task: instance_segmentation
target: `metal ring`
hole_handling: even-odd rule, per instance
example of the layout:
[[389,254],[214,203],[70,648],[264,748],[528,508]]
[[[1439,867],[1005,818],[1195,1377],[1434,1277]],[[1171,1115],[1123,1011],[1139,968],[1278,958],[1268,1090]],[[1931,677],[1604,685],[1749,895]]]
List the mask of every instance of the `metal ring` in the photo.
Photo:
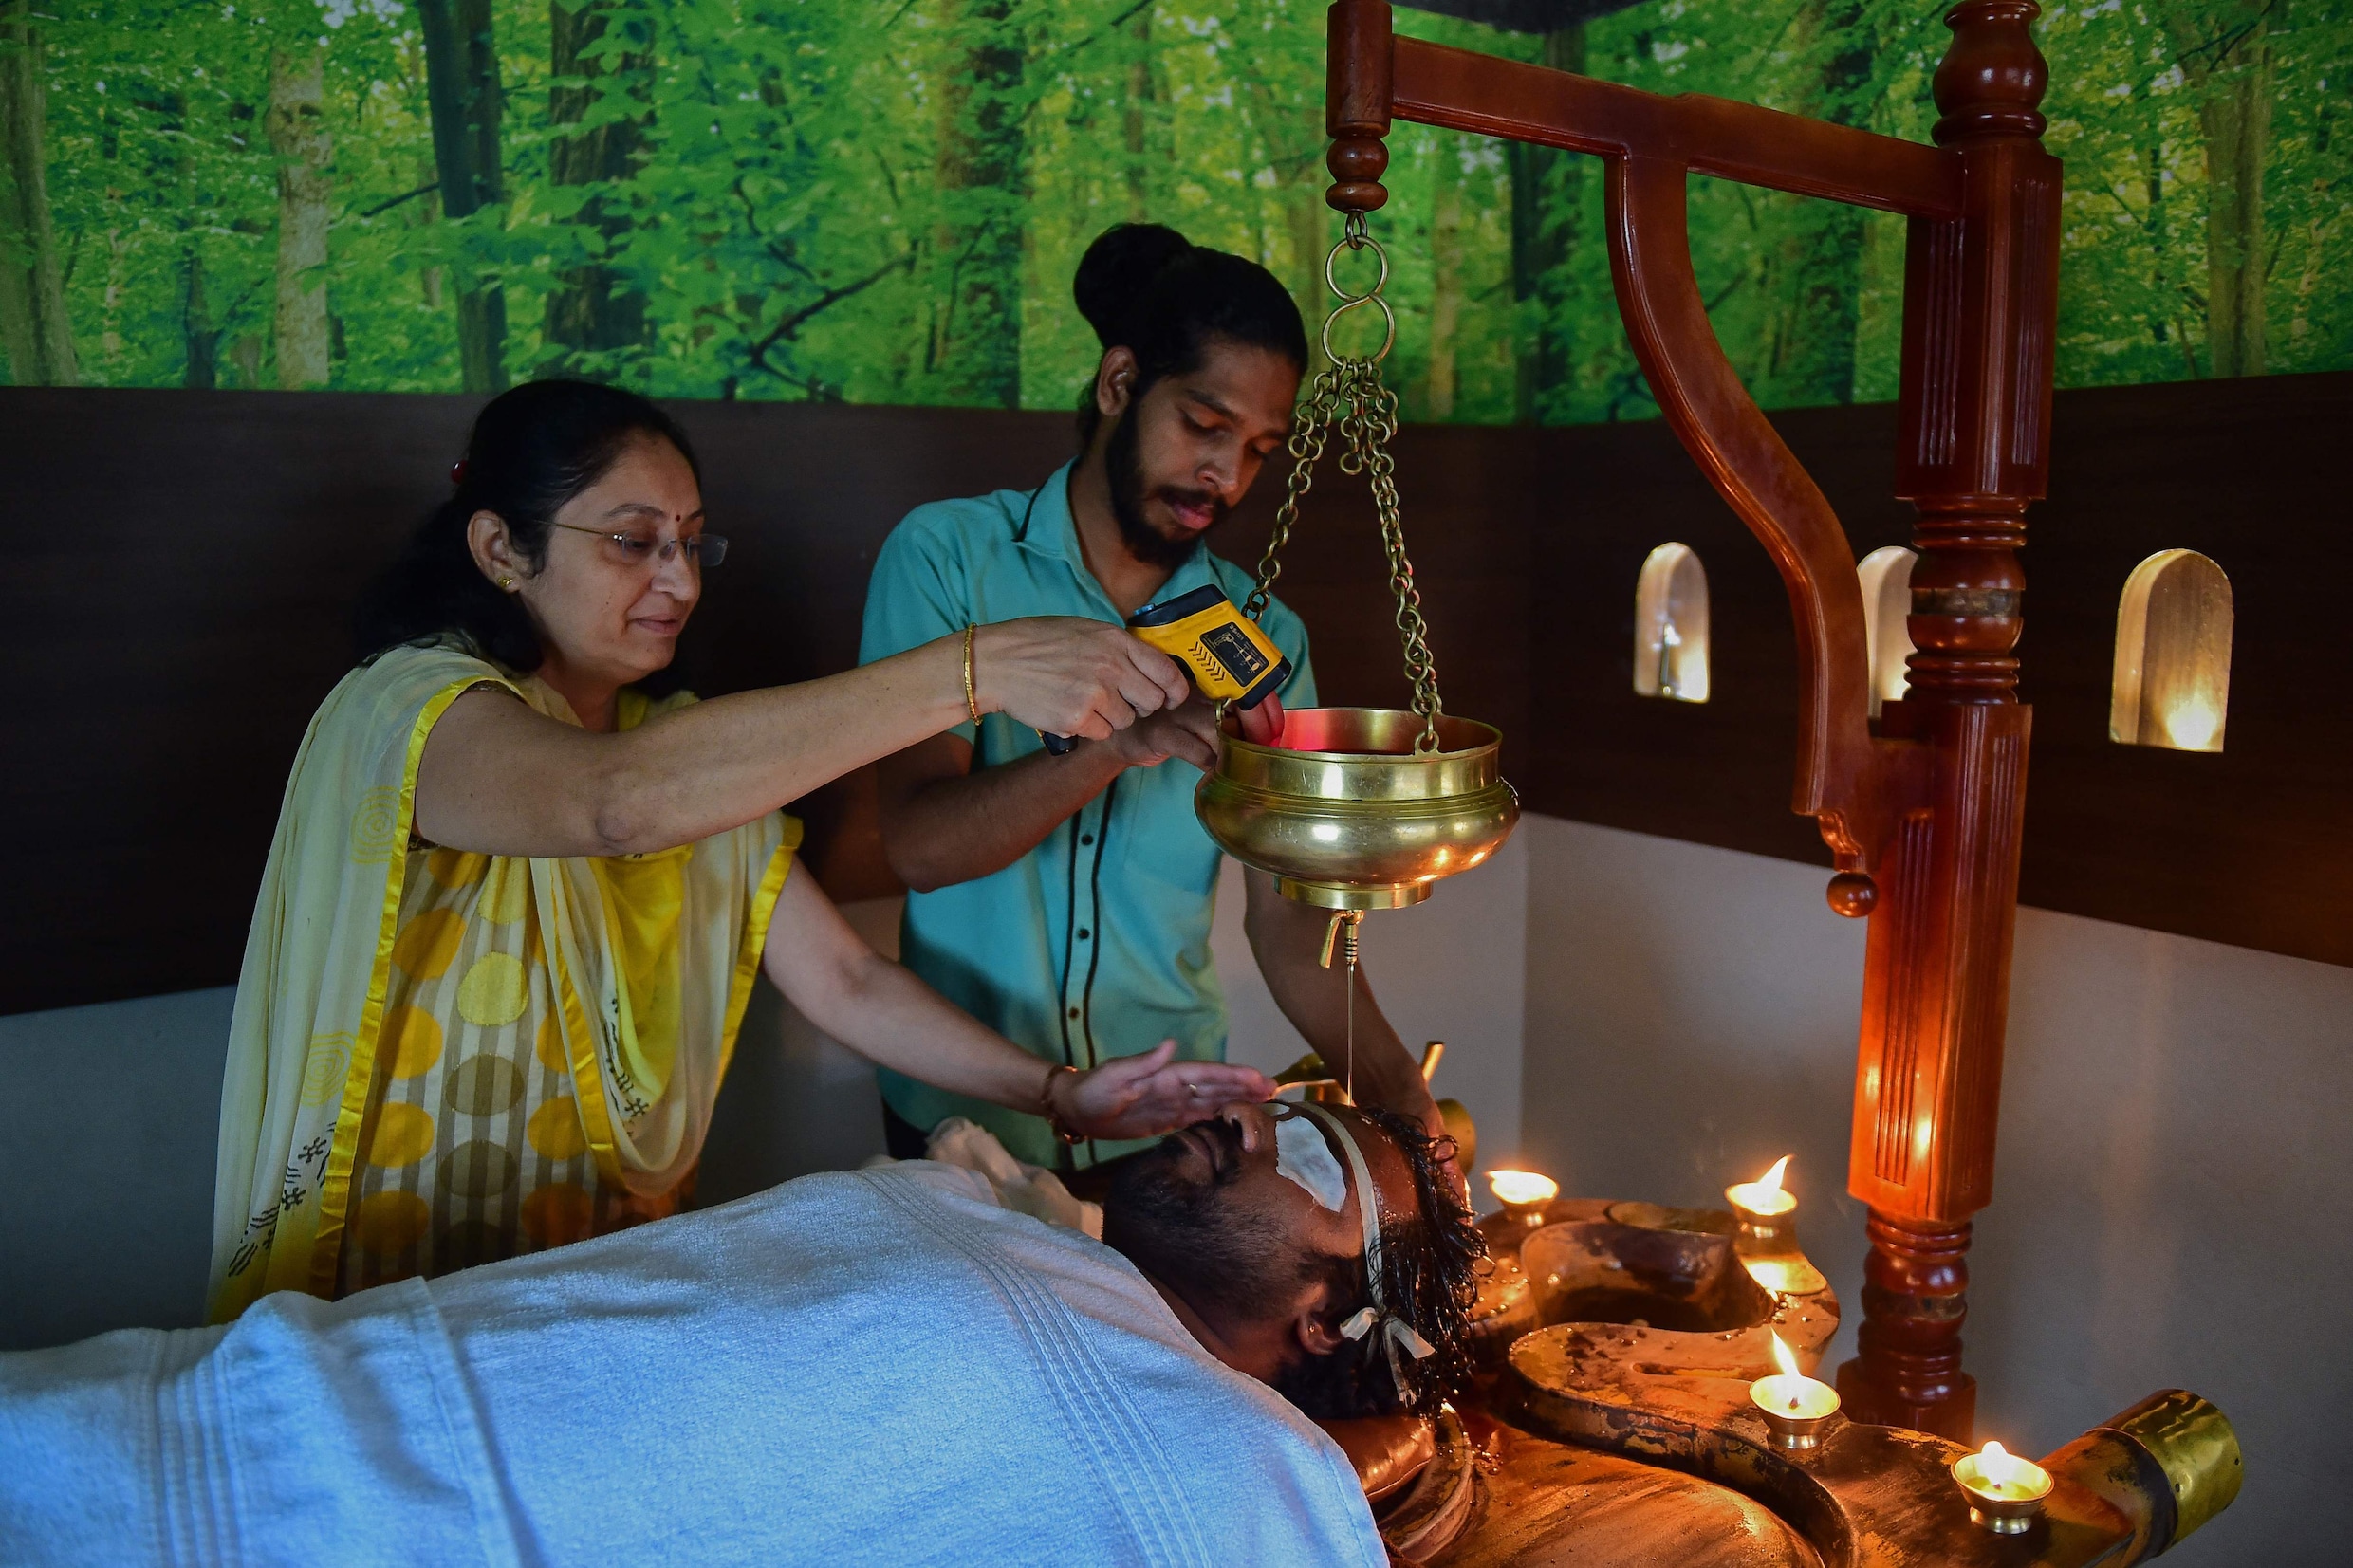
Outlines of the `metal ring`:
[[[1333,294],[1349,303],[1357,303],[1380,293],[1385,286],[1390,270],[1384,249],[1376,241],[1359,231],[1335,243],[1327,253],[1325,276],[1328,287]],[[1380,271],[1370,289],[1361,295],[1352,294],[1338,283],[1335,270],[1338,258],[1343,250],[1354,250],[1366,248],[1372,250],[1380,265]]]
[[[1368,304],[1378,307],[1384,320],[1384,339],[1379,349],[1369,356],[1354,357],[1362,363],[1379,363],[1393,349],[1398,335],[1395,313],[1382,295],[1391,269],[1384,249],[1359,228],[1352,228],[1327,253],[1325,275],[1328,289],[1343,302],[1330,310],[1319,338],[1326,360],[1339,364],[1345,358],[1334,350],[1332,329],[1347,312]],[[1369,249],[1378,260],[1380,270],[1369,290],[1354,295],[1341,286],[1335,272],[1341,251]]]
[[1378,293],[1350,299],[1334,308],[1327,317],[1321,334],[1321,344],[1326,359],[1335,363],[1348,362],[1348,359],[1335,351],[1331,337],[1333,327],[1347,312],[1366,304],[1377,306],[1384,319],[1384,339],[1379,349],[1368,357],[1357,357],[1356,362],[1368,364],[1380,362],[1393,348],[1397,334],[1397,324],[1394,313],[1385,300]]

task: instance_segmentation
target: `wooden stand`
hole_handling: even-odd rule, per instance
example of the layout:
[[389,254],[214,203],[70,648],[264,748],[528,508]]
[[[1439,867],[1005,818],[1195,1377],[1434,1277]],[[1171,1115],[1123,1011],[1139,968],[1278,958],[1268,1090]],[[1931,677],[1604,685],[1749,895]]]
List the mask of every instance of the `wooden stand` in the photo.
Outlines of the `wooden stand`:
[[[1936,148],[1695,94],[1668,99],[1559,71],[1394,37],[1386,0],[1338,0],[1330,9],[1328,204],[1347,213],[1381,207],[1389,125],[1399,119],[1588,153],[1606,160],[1606,223],[1616,293],[1633,347],[1665,418],[1722,496],[1775,559],[1790,598],[1801,662],[1800,747],[1792,809],[1816,819],[1838,866],[1827,894],[1838,913],[1870,919],[1848,1188],[1872,1208],[1859,1357],[1840,1370],[1839,1389],[1851,1415],[1967,1439],[1973,1416],[1974,1384],[1959,1368],[1970,1215],[1989,1202],[2030,715],[2015,697],[2025,507],[2046,489],[2059,238],[2060,165],[2040,147],[2045,65],[2029,34],[2033,0],[1964,0],[1946,16],[1955,38],[1936,78]],[[1898,493],[1918,506],[1910,694],[1870,729],[1863,613],[1852,549],[1829,505],[1748,395],[1713,332],[1691,267],[1685,190],[1691,172],[1906,214],[1909,224]]]

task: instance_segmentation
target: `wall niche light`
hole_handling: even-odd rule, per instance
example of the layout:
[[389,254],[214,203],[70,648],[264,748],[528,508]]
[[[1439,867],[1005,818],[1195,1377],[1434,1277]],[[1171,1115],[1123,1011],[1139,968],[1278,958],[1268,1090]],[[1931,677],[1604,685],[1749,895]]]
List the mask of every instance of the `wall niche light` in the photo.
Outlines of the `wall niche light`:
[[1638,695],[1695,703],[1708,701],[1710,677],[1708,589],[1704,568],[1697,555],[1686,544],[1671,542],[1658,546],[1646,557],[1638,581],[1634,634],[1633,686]]
[[2233,618],[2233,596],[2227,574],[2207,556],[2186,549],[2168,549],[2146,558],[2130,574],[2120,604],[2109,730],[2114,741],[2184,750],[2218,752],[2224,748]]
[[1870,679],[1869,714],[1879,718],[1884,702],[1902,700],[1908,688],[1907,657],[1916,650],[1908,633],[1907,618],[1910,612],[1910,575],[1918,555],[1904,546],[1886,546],[1868,553],[1857,566],[1863,604]]

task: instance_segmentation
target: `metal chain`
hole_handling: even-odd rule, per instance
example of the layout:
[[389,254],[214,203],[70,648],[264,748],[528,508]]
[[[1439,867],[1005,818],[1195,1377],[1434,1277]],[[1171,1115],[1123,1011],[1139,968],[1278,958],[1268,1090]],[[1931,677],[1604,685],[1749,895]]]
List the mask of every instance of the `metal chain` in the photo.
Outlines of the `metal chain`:
[[[1380,526],[1406,672],[1413,688],[1412,710],[1424,720],[1414,749],[1425,754],[1440,748],[1437,726],[1443,710],[1413,569],[1405,548],[1391,448],[1397,430],[1398,398],[1385,385],[1380,367],[1395,339],[1395,321],[1380,291],[1389,270],[1385,253],[1366,232],[1362,213],[1350,213],[1343,237],[1326,258],[1325,279],[1340,302],[1327,316],[1322,340],[1333,362],[1316,378],[1309,397],[1299,407],[1287,447],[1294,464],[1245,612],[1254,621],[1264,614],[1280,571],[1279,554],[1288,541],[1335,421],[1343,441],[1338,462],[1343,473],[1367,478]],[[1382,345],[1369,356],[1343,356],[1331,350],[1331,330],[1343,315],[1368,303],[1378,307],[1387,327]],[[1380,278],[1366,293],[1351,295],[1340,286],[1334,272],[1341,250],[1371,249],[1380,265]]]
[[1286,448],[1293,459],[1285,499],[1278,507],[1269,543],[1259,563],[1256,582],[1244,606],[1244,612],[1253,622],[1260,619],[1270,600],[1271,590],[1282,570],[1278,558],[1297,519],[1299,505],[1312,486],[1314,467],[1323,453],[1338,385],[1336,366],[1317,376],[1310,397],[1298,408]]
[[1390,585],[1397,603],[1395,622],[1400,637],[1406,673],[1413,685],[1413,710],[1425,721],[1414,747],[1418,754],[1440,749],[1437,724],[1443,710],[1434,659],[1429,650],[1414,569],[1406,552],[1390,446],[1396,432],[1398,399],[1382,383],[1377,362],[1362,366],[1367,385],[1359,401],[1360,461],[1373,493],[1390,569]]

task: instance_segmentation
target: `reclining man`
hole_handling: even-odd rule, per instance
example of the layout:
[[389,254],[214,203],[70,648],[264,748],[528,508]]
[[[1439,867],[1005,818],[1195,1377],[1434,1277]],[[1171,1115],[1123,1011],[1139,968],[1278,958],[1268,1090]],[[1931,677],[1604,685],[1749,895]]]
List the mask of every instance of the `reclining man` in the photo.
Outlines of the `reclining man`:
[[1386,1556],[1342,1450],[1306,1417],[1436,1407],[1465,1377],[1464,1319],[1483,1246],[1452,1185],[1447,1147],[1395,1115],[1242,1103],[1165,1140],[1122,1167],[1105,1195],[1102,1242],[1008,1209],[973,1171],[927,1161],[804,1178],[738,1203],[440,1279],[392,1283],[331,1303],[289,1291],[269,1297],[226,1328],[121,1331],[62,1349],[0,1356],[0,1559],[11,1563],[1317,1563],[1380,1565]]

